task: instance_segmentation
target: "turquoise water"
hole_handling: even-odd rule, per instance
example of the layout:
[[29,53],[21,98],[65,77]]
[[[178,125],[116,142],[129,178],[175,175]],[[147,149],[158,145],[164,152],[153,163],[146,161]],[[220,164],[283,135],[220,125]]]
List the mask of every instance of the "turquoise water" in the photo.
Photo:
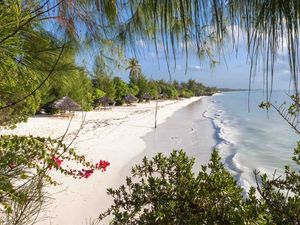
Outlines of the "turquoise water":
[[[243,92],[229,92],[216,95],[210,99],[207,110],[205,111],[204,116],[212,120],[216,130],[217,143],[216,147],[219,151],[226,166],[235,176],[241,186],[248,190],[250,186],[255,186],[255,181],[253,171],[255,170],[272,175],[276,172],[277,175],[282,174],[284,170],[284,165],[290,165],[296,169],[296,165],[292,160],[293,149],[300,138],[278,114],[275,110],[270,110],[268,113],[264,110],[258,107],[261,101],[265,99],[264,95],[262,91],[252,91],[250,101],[250,113],[248,110],[248,91]],[[273,92],[272,98],[272,102],[281,103],[288,98],[285,92]]]

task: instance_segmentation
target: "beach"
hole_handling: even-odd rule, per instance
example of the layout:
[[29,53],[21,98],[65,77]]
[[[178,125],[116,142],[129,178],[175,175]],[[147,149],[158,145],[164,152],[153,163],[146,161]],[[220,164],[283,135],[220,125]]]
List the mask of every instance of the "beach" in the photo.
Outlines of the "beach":
[[[251,114],[247,110],[246,93],[242,92],[216,94],[212,97],[195,97],[187,99],[158,101],[157,126],[155,130],[155,101],[136,104],[132,106],[112,107],[108,109],[83,113],[78,112],[71,122],[68,118],[40,115],[29,118],[28,122],[19,124],[16,129],[2,132],[23,135],[28,135],[58,138],[62,136],[68,127],[65,143],[73,141],[72,145],[79,154],[84,154],[88,160],[95,163],[102,159],[111,163],[106,172],[96,172],[88,179],[77,180],[60,174],[56,172],[52,174],[61,185],[47,188],[50,197],[40,217],[39,225],[59,225],[63,224],[88,225],[112,204],[112,198],[106,194],[108,188],[117,188],[124,183],[134,165],[141,164],[143,157],[150,158],[160,152],[168,156],[173,151],[182,149],[191,157],[195,158],[194,172],[198,172],[202,165],[208,162],[213,149],[217,148],[225,166],[244,190],[245,197],[250,186],[255,186],[253,170],[257,169],[271,176],[275,169],[280,174],[284,173],[280,169],[287,165],[296,168],[291,159],[291,151],[296,143],[297,137],[275,112],[269,112],[269,119],[266,119],[266,114],[257,107],[260,97],[259,93],[253,93],[253,99],[251,103]],[[100,224],[109,224],[109,218],[105,218]],[[272,137],[281,135],[281,139],[276,142]],[[263,135],[264,142],[259,141]]]
[[[188,99],[159,101],[158,106],[157,121],[158,127],[154,130],[155,112],[155,100],[148,103],[142,103],[131,106],[114,107],[110,109],[77,114],[71,121],[66,138],[66,143],[76,138],[72,145],[79,153],[85,154],[87,159],[96,162],[102,159],[111,163],[106,173],[96,173],[90,179],[79,180],[55,174],[56,179],[62,184],[48,189],[52,199],[47,205],[38,224],[60,224],[88,224],[111,205],[112,199],[105,193],[108,187],[116,188],[125,182],[125,177],[130,174],[130,170],[133,165],[140,163],[144,156],[150,157],[161,151],[167,155],[174,149],[184,149],[188,155],[196,158],[196,164],[202,164],[207,162],[215,144],[214,137],[215,133],[210,120],[202,116],[205,110],[205,103],[206,97],[195,97]],[[27,123],[20,123],[15,130],[4,132],[22,135],[36,135],[48,137],[59,138],[65,133],[69,123],[69,119],[46,116],[36,116],[29,119]],[[104,220],[103,225],[109,222]]]

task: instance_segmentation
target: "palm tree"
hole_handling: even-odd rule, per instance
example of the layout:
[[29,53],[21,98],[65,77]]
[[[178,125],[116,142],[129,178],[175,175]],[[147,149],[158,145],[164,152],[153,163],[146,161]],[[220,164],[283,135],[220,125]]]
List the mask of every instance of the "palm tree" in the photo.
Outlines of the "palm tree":
[[136,58],[131,58],[129,59],[128,68],[127,66],[126,70],[129,70],[129,76],[130,82],[133,82],[131,83],[136,84],[141,75],[141,66]]

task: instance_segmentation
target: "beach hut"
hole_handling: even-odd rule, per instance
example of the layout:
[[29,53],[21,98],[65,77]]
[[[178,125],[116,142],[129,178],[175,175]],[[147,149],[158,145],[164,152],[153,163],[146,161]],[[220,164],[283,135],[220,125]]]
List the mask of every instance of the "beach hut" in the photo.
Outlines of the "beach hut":
[[163,93],[161,94],[160,95],[160,99],[164,99],[162,100],[168,99],[169,96],[167,95],[169,94]]
[[136,97],[132,95],[129,95],[125,97],[124,100],[127,105],[132,105],[132,103],[138,102],[138,98],[136,98]]
[[68,96],[64,96],[64,97],[60,99],[55,101],[47,107],[49,107],[51,109],[61,111],[82,111],[82,110],[81,106],[69,97]]
[[143,99],[147,102],[153,99],[151,95],[147,93],[146,92],[143,96]]
[[114,100],[109,98],[105,96],[103,97],[102,97],[98,99],[95,100],[95,102],[96,106],[101,105],[105,107],[110,106],[111,106],[115,105],[115,101]]

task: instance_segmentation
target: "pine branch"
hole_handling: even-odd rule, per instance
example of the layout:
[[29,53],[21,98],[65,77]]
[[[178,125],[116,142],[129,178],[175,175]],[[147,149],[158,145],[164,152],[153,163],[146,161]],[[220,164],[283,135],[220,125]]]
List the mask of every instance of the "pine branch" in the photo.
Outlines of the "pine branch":
[[[66,0],[62,0],[56,4],[48,9],[39,13],[38,13],[35,15],[31,17],[25,22],[21,25],[13,32],[2,39],[0,40],[0,44],[2,44],[2,43],[15,35],[20,31],[27,25],[35,19],[40,16],[54,9],[58,6],[63,2]],[[45,6],[47,2],[44,4],[33,12],[38,11]]]
[[0,107],[0,110],[2,110],[16,105],[22,102],[28,98],[29,97],[36,93],[45,83],[48,80],[55,70],[56,67],[59,62],[61,57],[63,53],[64,47],[65,49],[65,44],[62,45],[60,53],[52,68],[47,76],[35,89],[25,96],[19,100],[6,105],[2,107]]

